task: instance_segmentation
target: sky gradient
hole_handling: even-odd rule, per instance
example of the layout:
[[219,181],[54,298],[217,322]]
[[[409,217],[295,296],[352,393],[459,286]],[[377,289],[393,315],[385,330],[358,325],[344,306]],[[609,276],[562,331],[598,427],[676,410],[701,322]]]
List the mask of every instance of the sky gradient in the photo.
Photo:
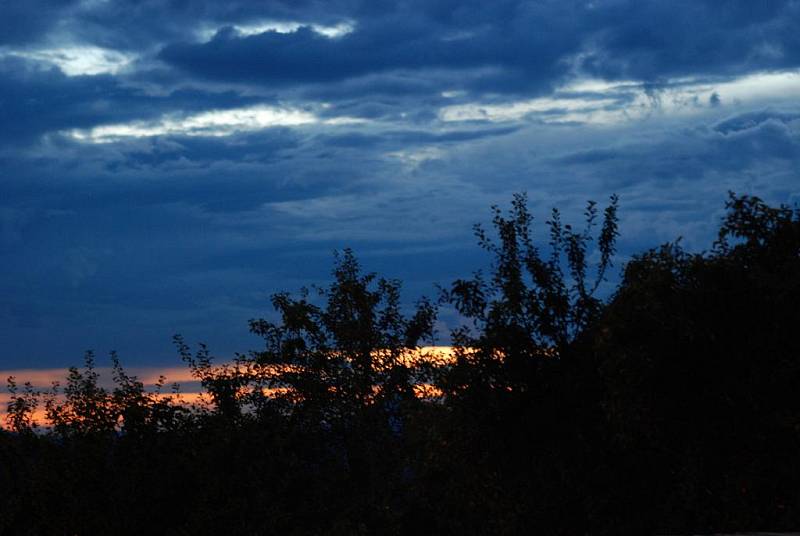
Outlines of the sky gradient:
[[[207,343],[223,360],[259,345],[247,332],[247,319],[270,315],[269,294],[327,281],[334,250],[352,246],[366,269],[404,281],[408,302],[487,264],[472,235],[471,224],[489,221],[491,204],[508,205],[513,192],[526,192],[540,224],[555,205],[574,221],[589,198],[602,203],[613,193],[620,194],[620,267],[626,255],[681,237],[689,250],[709,248],[729,190],[760,196],[772,204],[800,202],[800,2],[796,0],[559,0],[475,2],[468,0],[191,1],[34,0],[0,4],[0,297],[0,369],[57,368],[81,362],[83,350],[116,351],[129,366],[175,366],[172,334]],[[452,319],[445,311],[439,328],[443,339]]]

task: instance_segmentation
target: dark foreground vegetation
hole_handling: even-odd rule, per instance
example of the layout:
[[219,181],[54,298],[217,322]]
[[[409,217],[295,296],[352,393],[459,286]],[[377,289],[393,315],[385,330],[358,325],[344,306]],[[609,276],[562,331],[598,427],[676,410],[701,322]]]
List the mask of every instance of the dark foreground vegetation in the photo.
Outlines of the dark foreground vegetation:
[[[333,282],[326,288],[272,297],[278,321],[252,320],[250,330],[264,339],[263,347],[222,366],[214,364],[205,348],[194,351],[178,337],[178,351],[209,394],[211,405],[189,407],[168,396],[149,393],[115,361],[115,389],[101,389],[90,358],[83,369],[72,369],[59,397],[15,385],[6,432],[0,432],[0,535],[188,534],[632,534],[797,529],[800,519],[800,211],[766,205],[756,198],[731,196],[715,245],[707,253],[688,253],[676,242],[638,255],[625,265],[620,283],[607,299],[597,298],[598,286],[610,269],[617,232],[616,199],[601,213],[590,203],[586,231],[561,224],[556,211],[542,227],[534,225],[521,195],[507,213],[496,209],[491,229],[476,228],[479,242],[493,257],[492,269],[444,288],[437,302],[421,301],[411,313],[400,306],[398,282],[363,273],[350,251],[336,258]],[[465,324],[452,333],[457,358],[444,362],[415,351],[431,339],[438,307],[457,308]],[[34,430],[31,420],[37,406],[46,410],[50,428]]]

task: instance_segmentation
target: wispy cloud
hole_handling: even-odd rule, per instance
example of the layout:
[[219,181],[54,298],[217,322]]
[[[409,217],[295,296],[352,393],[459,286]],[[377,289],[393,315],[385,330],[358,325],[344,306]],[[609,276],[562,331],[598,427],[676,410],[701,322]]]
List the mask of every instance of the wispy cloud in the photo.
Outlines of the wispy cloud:
[[346,125],[363,123],[364,119],[347,117],[337,117],[321,118],[316,114],[306,109],[279,106],[260,105],[251,107],[223,110],[214,110],[188,115],[170,114],[153,121],[133,121],[129,123],[96,126],[89,129],[75,129],[68,131],[67,135],[77,140],[98,143],[114,142],[128,138],[139,138],[161,136],[197,136],[220,137],[275,127],[295,127],[312,124],[333,125]]
[[578,80],[560,88],[551,96],[525,100],[490,103],[470,102],[445,106],[439,110],[440,120],[447,122],[470,121],[509,122],[532,119],[547,123],[565,123],[574,122],[598,124],[609,124],[639,120],[655,114],[675,116],[703,113],[723,103],[740,107],[747,105],[786,101],[787,96],[800,93],[800,70],[758,73],[732,79],[710,80],[693,78],[662,81],[656,85],[626,82],[617,84],[596,80]]
[[136,54],[90,45],[69,45],[50,48],[13,49],[0,49],[0,56],[25,58],[42,64],[46,66],[57,66],[66,76],[78,76],[108,74],[115,75],[130,67],[137,58]]
[[223,27],[206,25],[196,32],[201,41],[207,42],[220,32],[229,29],[233,30],[238,36],[245,37],[272,32],[283,34],[293,33],[304,27],[308,27],[319,35],[332,39],[346,35],[354,31],[355,25],[352,21],[341,22],[333,25],[326,25],[311,23],[304,23],[293,21],[254,21],[242,24],[235,24]]

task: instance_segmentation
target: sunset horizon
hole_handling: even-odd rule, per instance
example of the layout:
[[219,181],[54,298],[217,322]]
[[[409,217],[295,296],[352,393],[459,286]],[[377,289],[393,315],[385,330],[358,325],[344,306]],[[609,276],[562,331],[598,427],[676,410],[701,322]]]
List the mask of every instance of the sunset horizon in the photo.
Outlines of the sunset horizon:
[[800,337],[800,0],[0,0],[0,536],[164,534],[269,536],[776,534],[800,530]]

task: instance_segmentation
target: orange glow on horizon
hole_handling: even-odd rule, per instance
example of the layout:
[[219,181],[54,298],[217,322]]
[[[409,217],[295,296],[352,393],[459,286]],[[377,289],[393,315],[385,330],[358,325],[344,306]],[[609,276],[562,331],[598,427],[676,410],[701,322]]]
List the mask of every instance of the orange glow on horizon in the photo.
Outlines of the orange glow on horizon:
[[[208,394],[204,392],[181,392],[176,395],[172,393],[163,393],[159,394],[153,393],[149,393],[156,398],[165,398],[171,396],[176,403],[187,405],[202,404],[209,399]],[[11,400],[11,394],[6,392],[0,392],[0,429],[8,429],[6,421],[8,404]],[[43,401],[40,399],[40,403],[32,415],[33,422],[40,428],[47,428],[48,421]],[[63,395],[59,395],[55,399],[60,402],[64,401]]]
[[[210,396],[200,387],[200,379],[192,375],[191,369],[187,366],[181,367],[124,367],[125,373],[143,383],[146,391],[154,396],[172,397],[181,404],[192,405],[210,401]],[[50,392],[54,382],[58,382],[61,391],[66,383],[69,372],[67,368],[50,368],[44,369],[25,368],[0,370],[0,414],[0,428],[6,428],[7,409],[11,396],[5,385],[5,380],[10,377],[14,378],[19,393],[23,392],[25,383],[30,382],[36,391],[43,394]],[[441,365],[454,361],[455,349],[449,346],[427,346],[400,353],[398,361],[408,367],[416,366],[421,359]],[[94,367],[99,376],[98,384],[109,391],[113,390],[112,367]],[[434,398],[441,395],[431,384],[414,385],[414,392],[421,398]],[[47,422],[43,399],[33,415],[34,422],[43,427]],[[234,363],[221,363],[212,365],[213,369],[229,366],[237,367]],[[157,395],[154,390],[164,376],[162,391]],[[267,391],[278,393],[285,393],[285,388],[274,388]],[[176,383],[180,386],[177,394],[172,392],[171,386]],[[55,398],[63,401],[63,392]],[[376,352],[376,357],[380,356],[381,352]]]

